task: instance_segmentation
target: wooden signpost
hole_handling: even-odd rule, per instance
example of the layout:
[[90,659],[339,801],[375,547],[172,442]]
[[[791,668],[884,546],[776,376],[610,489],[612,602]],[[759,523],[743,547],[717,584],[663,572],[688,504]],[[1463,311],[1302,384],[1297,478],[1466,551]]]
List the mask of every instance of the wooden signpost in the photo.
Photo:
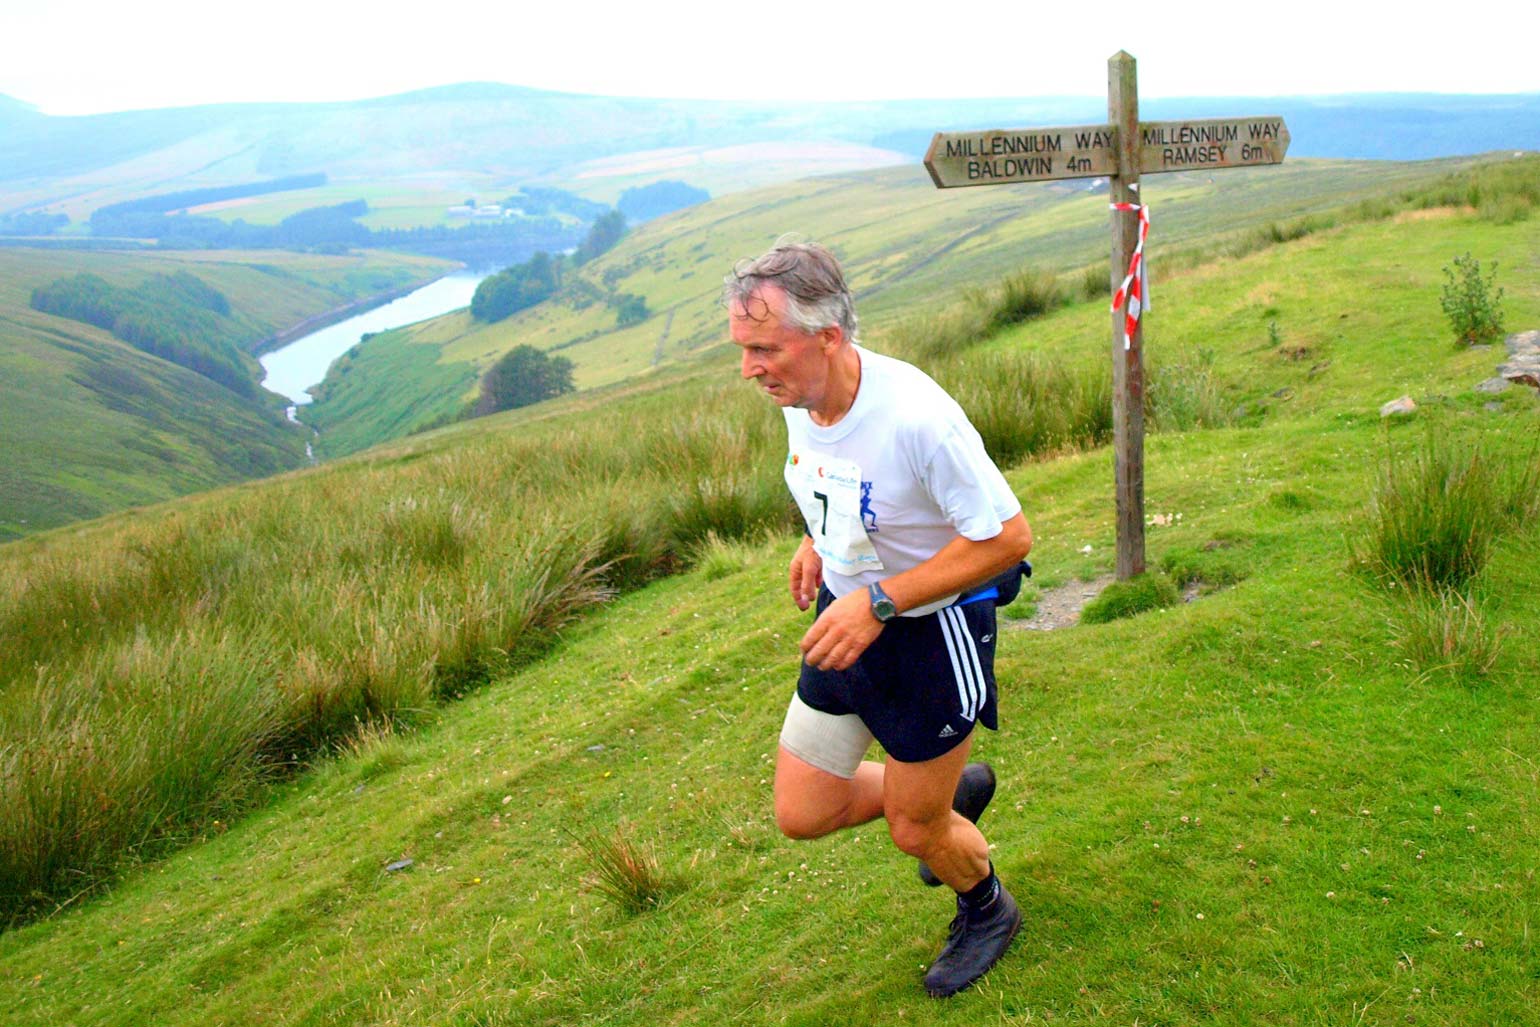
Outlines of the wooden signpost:
[[[1108,123],[1093,125],[935,134],[924,163],[938,189],[1087,177],[1108,177],[1114,213],[1112,221],[1111,286],[1115,294],[1126,284],[1140,236],[1139,175],[1153,173],[1218,169],[1282,163],[1290,141],[1282,117],[1139,122],[1137,104],[1136,61],[1121,50],[1109,60]],[[1117,545],[1116,576],[1122,581],[1144,571],[1143,434],[1144,381],[1140,305],[1147,306],[1141,265],[1130,300],[1113,311],[1113,383]]]

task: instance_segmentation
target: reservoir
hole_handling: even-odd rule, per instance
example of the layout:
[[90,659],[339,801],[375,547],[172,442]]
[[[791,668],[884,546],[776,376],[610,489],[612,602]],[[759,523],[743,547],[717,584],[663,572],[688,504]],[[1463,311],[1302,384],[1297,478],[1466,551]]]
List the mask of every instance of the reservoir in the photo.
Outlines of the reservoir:
[[477,286],[487,276],[487,272],[463,271],[448,275],[387,303],[302,337],[259,358],[266,373],[262,382],[263,387],[286,397],[296,406],[310,403],[312,398],[306,390],[320,383],[332,363],[359,342],[362,335],[407,325],[469,305]]

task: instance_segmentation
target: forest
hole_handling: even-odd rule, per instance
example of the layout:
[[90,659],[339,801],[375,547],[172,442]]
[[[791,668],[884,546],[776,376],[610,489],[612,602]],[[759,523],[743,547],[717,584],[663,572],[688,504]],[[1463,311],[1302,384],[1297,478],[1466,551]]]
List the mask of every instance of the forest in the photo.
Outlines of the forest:
[[240,331],[231,319],[228,298],[190,273],[181,270],[172,274],[155,274],[133,289],[113,286],[98,275],[81,273],[33,290],[30,303],[35,310],[95,325],[140,350],[179,365],[205,377],[244,398],[254,398],[259,389],[259,364],[239,346]]

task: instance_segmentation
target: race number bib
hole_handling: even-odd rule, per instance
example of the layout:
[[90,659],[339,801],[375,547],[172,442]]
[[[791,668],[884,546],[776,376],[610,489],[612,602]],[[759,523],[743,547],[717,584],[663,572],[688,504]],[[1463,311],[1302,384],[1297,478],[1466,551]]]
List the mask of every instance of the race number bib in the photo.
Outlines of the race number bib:
[[861,470],[856,463],[811,453],[792,453],[786,458],[785,479],[802,512],[811,534],[814,548],[823,560],[826,569],[846,576],[870,570],[882,570],[883,566],[865,530],[861,509]]

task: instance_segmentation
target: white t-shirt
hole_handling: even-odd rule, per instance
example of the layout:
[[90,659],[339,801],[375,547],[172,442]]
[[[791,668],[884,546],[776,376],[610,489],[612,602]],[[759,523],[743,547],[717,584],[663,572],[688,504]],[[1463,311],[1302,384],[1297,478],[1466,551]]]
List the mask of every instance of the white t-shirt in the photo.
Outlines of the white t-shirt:
[[[819,427],[804,409],[784,408],[789,446],[784,475],[823,562],[824,582],[836,598],[921,564],[958,536],[979,542],[992,538],[1022,509],[960,406],[924,372],[902,361],[856,347],[861,366],[859,389],[851,409],[833,426]],[[956,593],[902,614],[913,617],[926,615],[955,601]]]

